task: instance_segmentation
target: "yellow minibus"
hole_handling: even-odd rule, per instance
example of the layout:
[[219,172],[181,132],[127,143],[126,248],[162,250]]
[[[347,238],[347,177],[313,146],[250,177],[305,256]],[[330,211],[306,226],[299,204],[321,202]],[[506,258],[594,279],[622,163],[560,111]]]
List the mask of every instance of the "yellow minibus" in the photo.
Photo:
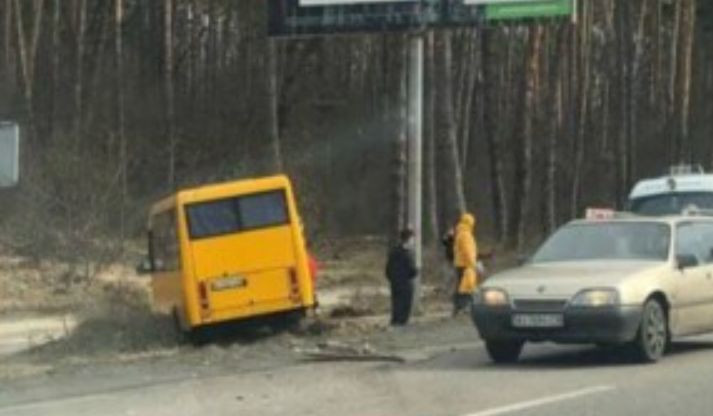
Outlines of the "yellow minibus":
[[149,265],[154,303],[159,310],[172,313],[180,330],[189,335],[195,335],[211,325],[250,318],[283,314],[291,318],[315,306],[315,291],[310,274],[304,236],[291,184],[285,175],[264,178],[243,180],[182,190],[156,203],[151,209],[148,223]]

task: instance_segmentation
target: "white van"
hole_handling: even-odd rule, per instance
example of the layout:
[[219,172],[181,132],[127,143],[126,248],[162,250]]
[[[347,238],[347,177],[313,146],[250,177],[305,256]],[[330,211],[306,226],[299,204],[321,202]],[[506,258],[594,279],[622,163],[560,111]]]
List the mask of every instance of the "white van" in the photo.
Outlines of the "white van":
[[637,214],[655,216],[679,214],[688,209],[695,209],[708,211],[713,209],[713,174],[708,174],[699,166],[678,166],[671,168],[669,174],[658,178],[646,179],[637,183],[630,194],[628,204],[628,210]]

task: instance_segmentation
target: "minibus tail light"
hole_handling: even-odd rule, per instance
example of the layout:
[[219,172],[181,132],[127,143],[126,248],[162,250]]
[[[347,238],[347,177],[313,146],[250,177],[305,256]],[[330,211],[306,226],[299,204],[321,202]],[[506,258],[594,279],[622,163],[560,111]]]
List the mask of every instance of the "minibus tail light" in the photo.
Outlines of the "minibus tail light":
[[298,300],[300,296],[299,291],[299,286],[298,281],[297,272],[294,268],[290,268],[289,271],[290,296],[290,298],[294,300]]
[[209,309],[209,304],[208,291],[207,284],[204,282],[200,282],[199,285],[199,289],[200,305],[203,310],[205,310]]

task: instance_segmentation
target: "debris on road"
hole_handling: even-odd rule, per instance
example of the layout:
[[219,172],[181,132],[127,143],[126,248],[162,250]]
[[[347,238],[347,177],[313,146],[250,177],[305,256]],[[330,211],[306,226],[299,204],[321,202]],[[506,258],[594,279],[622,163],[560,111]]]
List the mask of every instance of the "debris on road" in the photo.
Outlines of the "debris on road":
[[366,343],[359,346],[355,346],[340,342],[334,341],[326,341],[318,344],[316,348],[310,349],[296,349],[296,351],[309,361],[379,361],[403,363],[407,361],[398,355],[381,353],[375,350],[370,344]]
[[369,316],[374,314],[374,312],[367,308],[360,308],[355,306],[349,305],[341,305],[335,307],[330,311],[329,316],[332,318],[352,318],[356,317]]

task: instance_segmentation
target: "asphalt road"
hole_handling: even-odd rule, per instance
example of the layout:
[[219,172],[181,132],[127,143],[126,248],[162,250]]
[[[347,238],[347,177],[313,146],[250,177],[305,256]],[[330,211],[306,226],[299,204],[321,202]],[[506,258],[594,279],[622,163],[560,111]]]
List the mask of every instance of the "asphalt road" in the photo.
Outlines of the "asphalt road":
[[655,366],[634,364],[614,350],[546,345],[527,346],[521,363],[507,366],[494,366],[488,359],[482,345],[477,342],[453,351],[444,351],[429,359],[412,361],[405,364],[351,363],[311,363],[278,369],[199,377],[187,373],[159,374],[150,368],[130,367],[96,373],[89,369],[76,373],[0,385],[0,416],[59,415],[63,416],[100,415],[283,415],[366,416],[423,415],[446,416],[543,415],[710,415],[713,411],[713,337],[701,337],[676,344],[672,353]]

